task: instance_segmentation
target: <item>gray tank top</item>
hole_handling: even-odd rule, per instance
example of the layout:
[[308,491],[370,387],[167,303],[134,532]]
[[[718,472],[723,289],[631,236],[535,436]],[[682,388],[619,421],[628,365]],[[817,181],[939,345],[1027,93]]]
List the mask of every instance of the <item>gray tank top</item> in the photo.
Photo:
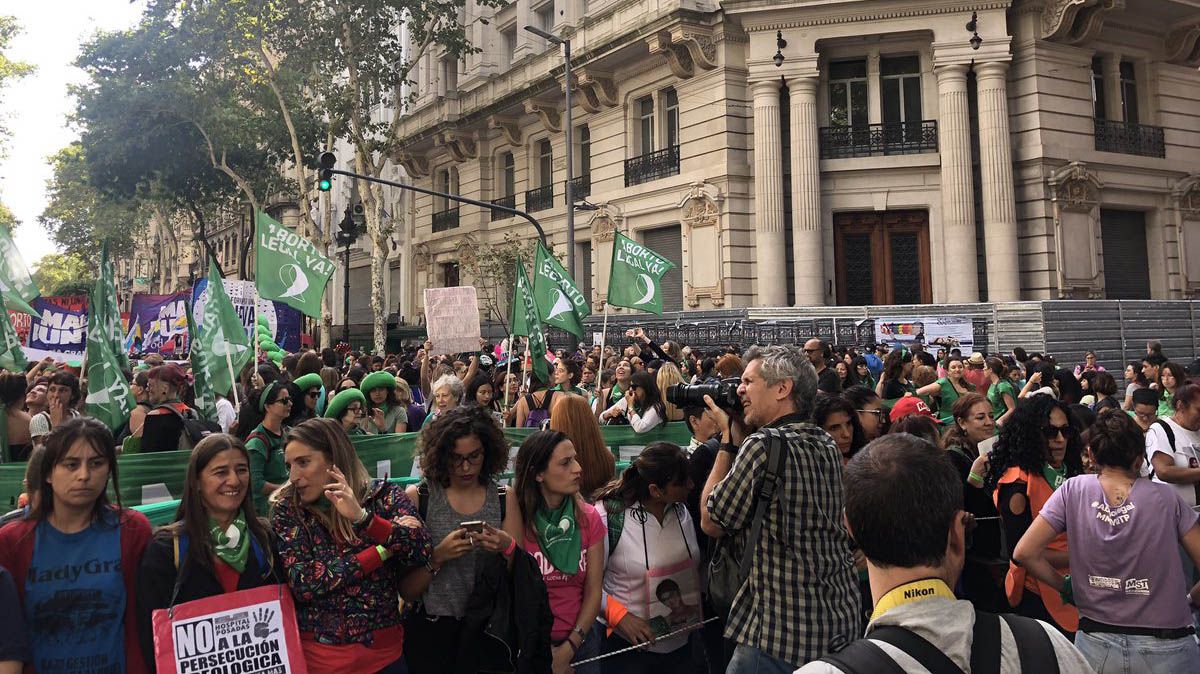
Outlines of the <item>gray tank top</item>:
[[[462,618],[470,595],[473,589],[477,561],[484,555],[493,554],[477,548],[459,558],[446,563],[441,569],[423,596],[425,611],[428,615]],[[474,513],[458,513],[451,508],[444,489],[438,484],[428,482],[429,494],[426,525],[435,546],[464,521],[482,520],[499,529],[502,525],[497,483],[487,485],[488,495],[482,508]]]

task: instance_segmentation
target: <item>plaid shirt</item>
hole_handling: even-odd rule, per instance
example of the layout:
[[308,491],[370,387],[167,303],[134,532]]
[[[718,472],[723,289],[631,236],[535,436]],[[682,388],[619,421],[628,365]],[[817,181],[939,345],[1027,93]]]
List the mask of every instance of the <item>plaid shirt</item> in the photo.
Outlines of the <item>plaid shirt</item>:
[[[795,415],[788,415],[768,425],[782,433],[786,444],[785,467],[774,502],[767,508],[749,577],[734,599],[725,636],[798,667],[861,636],[860,601],[848,534],[844,527],[841,454],[826,432]],[[762,481],[769,452],[765,438],[756,432],[744,441],[727,476],[712,490],[707,504],[713,521],[733,537],[733,549],[738,556],[748,543],[754,510],[753,496]]]

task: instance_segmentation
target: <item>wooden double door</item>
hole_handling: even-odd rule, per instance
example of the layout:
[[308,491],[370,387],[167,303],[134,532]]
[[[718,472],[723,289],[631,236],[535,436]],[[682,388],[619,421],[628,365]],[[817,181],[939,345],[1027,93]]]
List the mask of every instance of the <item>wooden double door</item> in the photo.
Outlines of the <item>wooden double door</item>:
[[920,210],[836,213],[834,217],[835,251],[838,305],[928,304],[932,302],[928,211]]

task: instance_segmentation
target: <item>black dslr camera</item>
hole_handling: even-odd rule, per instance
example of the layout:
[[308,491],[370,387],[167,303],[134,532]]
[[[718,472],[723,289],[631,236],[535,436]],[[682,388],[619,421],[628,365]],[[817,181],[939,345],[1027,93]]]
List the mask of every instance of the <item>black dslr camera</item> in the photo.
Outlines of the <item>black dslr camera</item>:
[[704,399],[706,395],[712,398],[715,404],[724,410],[738,414],[742,413],[742,404],[737,392],[740,381],[736,378],[727,378],[715,384],[677,384],[667,388],[666,397],[668,402],[681,408],[689,406],[707,407]]

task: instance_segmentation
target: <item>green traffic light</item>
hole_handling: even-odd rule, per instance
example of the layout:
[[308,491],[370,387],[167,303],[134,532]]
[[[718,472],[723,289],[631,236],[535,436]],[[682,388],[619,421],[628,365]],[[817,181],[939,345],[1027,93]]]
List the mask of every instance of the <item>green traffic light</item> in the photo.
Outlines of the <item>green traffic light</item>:
[[332,185],[332,181],[328,179],[323,179],[318,182],[318,187],[320,191],[324,191],[326,192],[330,190]]

